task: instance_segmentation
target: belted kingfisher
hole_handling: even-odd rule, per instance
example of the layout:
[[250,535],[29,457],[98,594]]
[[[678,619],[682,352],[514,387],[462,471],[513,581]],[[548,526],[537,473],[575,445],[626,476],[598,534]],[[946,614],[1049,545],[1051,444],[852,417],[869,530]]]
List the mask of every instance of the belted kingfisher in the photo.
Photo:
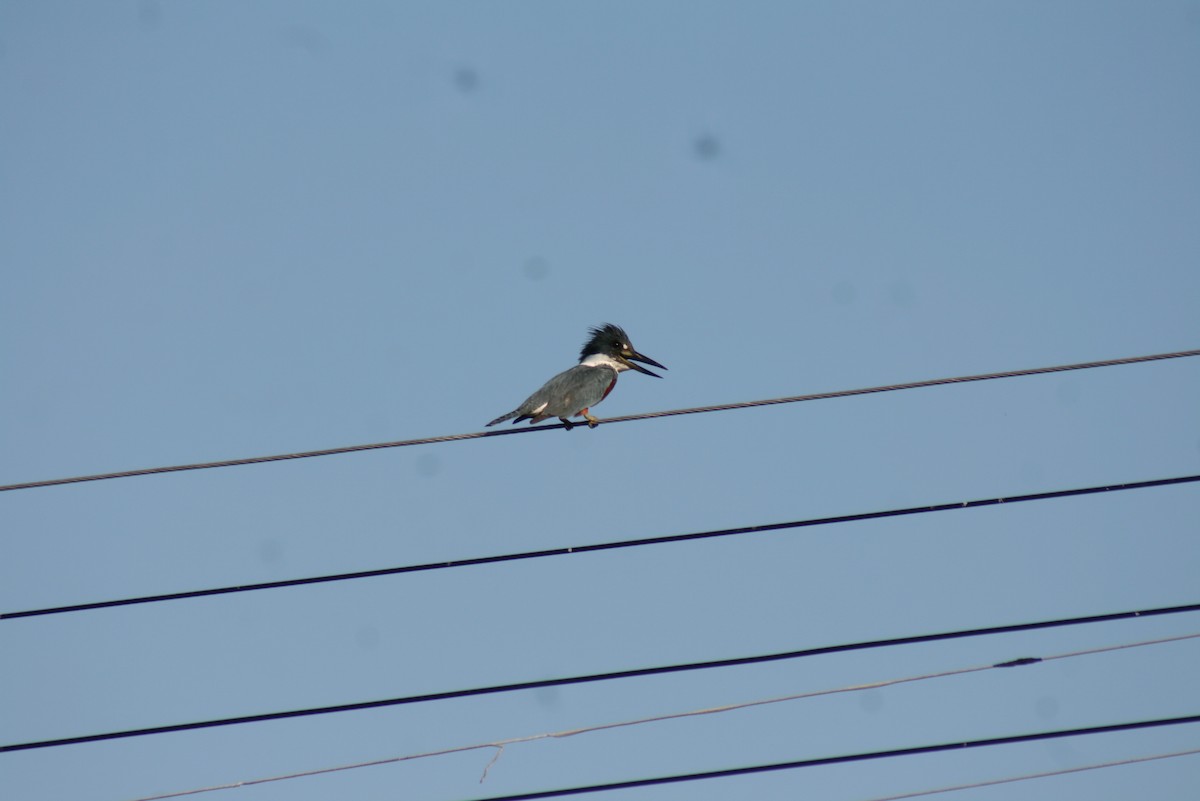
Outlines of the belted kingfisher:
[[662,377],[633,362],[635,360],[666,370],[665,366],[637,352],[631,345],[627,334],[618,326],[609,323],[591,329],[589,338],[581,350],[579,364],[555,376],[523,402],[518,408],[489,422],[487,427],[514,418],[513,424],[529,419],[532,425],[557,416],[569,431],[574,425],[568,418],[578,415],[583,416],[592,429],[600,422],[588,410],[606,398],[615,386],[620,372],[630,369],[655,377]]

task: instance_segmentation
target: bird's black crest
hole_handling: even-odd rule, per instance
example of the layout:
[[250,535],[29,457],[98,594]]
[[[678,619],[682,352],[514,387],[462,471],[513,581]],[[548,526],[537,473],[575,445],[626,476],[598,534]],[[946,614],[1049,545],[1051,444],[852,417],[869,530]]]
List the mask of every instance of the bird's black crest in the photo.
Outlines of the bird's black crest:
[[609,322],[608,323],[589,329],[589,338],[581,350],[580,357],[581,361],[592,355],[604,353],[610,353],[621,348],[621,346],[629,344],[628,336],[622,328]]

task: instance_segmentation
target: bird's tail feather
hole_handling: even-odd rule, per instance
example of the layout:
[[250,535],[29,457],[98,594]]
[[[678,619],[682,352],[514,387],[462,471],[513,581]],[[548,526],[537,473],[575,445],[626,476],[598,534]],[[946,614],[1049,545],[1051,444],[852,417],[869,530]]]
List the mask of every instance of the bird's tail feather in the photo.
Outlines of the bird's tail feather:
[[491,421],[492,422],[487,423],[485,427],[489,427],[513,418],[518,416],[520,409],[516,409]]

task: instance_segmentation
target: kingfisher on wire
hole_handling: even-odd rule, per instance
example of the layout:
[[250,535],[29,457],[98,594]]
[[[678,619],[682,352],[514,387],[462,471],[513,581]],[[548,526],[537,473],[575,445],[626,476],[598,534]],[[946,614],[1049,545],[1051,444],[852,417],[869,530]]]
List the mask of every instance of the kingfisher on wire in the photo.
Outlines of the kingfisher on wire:
[[558,417],[568,431],[575,425],[568,418],[575,416],[584,416],[589,427],[594,428],[601,422],[590,414],[590,408],[601,402],[615,387],[619,373],[631,369],[653,377],[662,377],[634,362],[641,362],[666,370],[664,365],[638,352],[633,348],[625,331],[618,326],[609,323],[590,329],[589,338],[581,350],[579,364],[555,376],[523,402],[518,408],[489,422],[488,427],[512,418],[514,424],[527,419],[536,424],[552,417]]

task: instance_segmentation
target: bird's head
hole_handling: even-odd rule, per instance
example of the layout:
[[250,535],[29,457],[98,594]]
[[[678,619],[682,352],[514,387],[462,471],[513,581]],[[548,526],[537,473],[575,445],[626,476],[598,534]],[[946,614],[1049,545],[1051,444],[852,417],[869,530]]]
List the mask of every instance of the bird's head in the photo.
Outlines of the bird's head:
[[591,329],[589,338],[581,350],[580,358],[581,362],[591,356],[599,355],[609,357],[626,369],[632,369],[650,376],[661,377],[635,362],[640,362],[652,365],[664,370],[669,369],[654,360],[636,351],[631,344],[628,336],[621,327],[608,323]]

